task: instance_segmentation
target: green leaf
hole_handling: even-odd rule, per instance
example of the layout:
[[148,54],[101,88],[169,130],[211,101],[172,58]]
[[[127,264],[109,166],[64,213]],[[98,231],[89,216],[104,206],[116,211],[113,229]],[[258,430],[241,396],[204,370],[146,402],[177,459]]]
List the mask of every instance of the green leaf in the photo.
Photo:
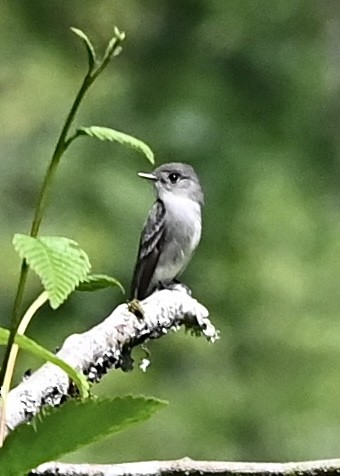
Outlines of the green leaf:
[[[86,378],[82,373],[77,371],[72,367],[54,354],[31,339],[25,336],[20,335],[16,335],[15,339],[15,343],[22,349],[45,361],[51,362],[59,367],[67,373],[70,378],[76,385],[80,393],[81,398],[87,398],[89,395],[89,391],[90,385]],[[9,330],[0,327],[0,345],[6,345],[9,337]]]
[[71,26],[71,31],[75,34],[80,38],[82,39],[85,45],[88,55],[89,65],[89,67],[91,70],[96,63],[97,61],[95,50],[91,42],[87,36],[82,30],[72,27]]
[[77,129],[77,135],[85,135],[96,138],[100,140],[106,140],[119,143],[127,146],[140,152],[142,152],[151,163],[154,164],[154,155],[152,151],[149,146],[142,141],[136,138],[124,133],[110,128],[105,127],[93,126],[88,127],[81,127]]
[[35,238],[21,234],[14,234],[13,243],[15,249],[21,258],[25,259],[30,266],[39,276],[48,295],[51,307],[55,309],[60,306],[72,291],[77,287],[79,283],[85,279],[91,267],[87,254],[83,251],[75,241],[62,237],[43,237]]
[[118,286],[122,293],[125,294],[125,290],[121,283],[114,278],[103,274],[89,274],[78,286],[76,289],[78,291],[95,291],[106,288],[110,287],[114,287]]
[[129,396],[121,398],[101,400],[87,400],[83,402],[73,401],[67,403],[58,408],[48,409],[42,420],[37,417],[31,425],[21,425],[9,435],[0,451],[0,466],[2,475],[15,476],[25,474],[44,462],[60,459],[64,455],[109,435],[116,433],[135,423],[148,419],[152,414],[165,406],[166,402],[152,398],[138,397],[134,398]]

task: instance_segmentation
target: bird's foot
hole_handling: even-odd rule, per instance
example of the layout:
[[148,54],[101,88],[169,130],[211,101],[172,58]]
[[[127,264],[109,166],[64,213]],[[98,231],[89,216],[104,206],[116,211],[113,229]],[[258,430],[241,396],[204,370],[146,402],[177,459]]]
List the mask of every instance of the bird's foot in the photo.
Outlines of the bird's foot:
[[140,302],[138,299],[135,298],[128,302],[128,308],[129,312],[133,313],[137,318],[140,321],[144,320],[145,314],[144,316],[144,311]]

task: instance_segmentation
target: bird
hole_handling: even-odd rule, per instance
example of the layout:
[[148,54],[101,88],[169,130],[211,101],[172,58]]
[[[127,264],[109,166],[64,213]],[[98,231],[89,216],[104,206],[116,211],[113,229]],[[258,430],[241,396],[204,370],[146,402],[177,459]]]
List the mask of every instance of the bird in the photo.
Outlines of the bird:
[[204,195],[197,175],[192,166],[188,164],[176,162],[161,165],[151,173],[140,172],[138,175],[143,178],[152,181],[156,194],[156,200],[149,213],[143,228],[140,239],[138,253],[131,284],[130,299],[142,300],[149,296],[157,289],[164,289],[175,283],[179,275],[184,271],[200,241],[202,228],[202,208],[204,204]]

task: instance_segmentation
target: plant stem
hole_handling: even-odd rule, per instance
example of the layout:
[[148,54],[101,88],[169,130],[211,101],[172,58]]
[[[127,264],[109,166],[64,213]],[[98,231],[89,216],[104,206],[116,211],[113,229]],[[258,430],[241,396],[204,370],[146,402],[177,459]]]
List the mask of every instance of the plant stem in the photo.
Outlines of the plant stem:
[[[13,344],[10,351],[8,363],[5,374],[4,379],[3,385],[1,389],[1,393],[3,402],[2,411],[0,415],[0,447],[2,447],[5,435],[6,400],[9,390],[14,370],[15,364],[16,359],[18,351],[18,344]],[[48,300],[48,296],[45,290],[38,297],[31,305],[23,317],[17,329],[17,334],[23,336],[33,316],[42,305]]]
[[[53,153],[51,161],[45,175],[39,196],[33,219],[30,235],[35,238],[38,234],[43,216],[47,203],[53,179],[61,157],[71,142],[66,142],[66,138],[73,121],[78,110],[80,104],[88,89],[94,81],[89,73],[85,77],[70,110],[63,127]],[[0,387],[3,386],[6,369],[16,333],[20,322],[20,314],[28,271],[28,266],[24,259],[22,262],[20,275],[10,323],[10,332],[0,373]]]
[[50,190],[55,173],[61,157],[71,142],[66,142],[67,135],[82,100],[93,81],[90,75],[87,74],[80,88],[68,115],[55,148],[51,162],[48,168],[43,182],[33,220],[30,236],[35,237],[37,236],[46,206]]

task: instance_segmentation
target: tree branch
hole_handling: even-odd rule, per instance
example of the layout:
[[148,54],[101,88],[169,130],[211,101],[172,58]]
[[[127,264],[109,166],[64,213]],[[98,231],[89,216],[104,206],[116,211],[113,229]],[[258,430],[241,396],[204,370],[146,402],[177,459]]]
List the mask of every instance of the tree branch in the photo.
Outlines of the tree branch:
[[[208,310],[179,287],[173,290],[164,290],[156,292],[142,302],[144,317],[139,319],[130,311],[128,304],[120,304],[103,322],[82,334],[73,334],[66,339],[57,356],[65,361],[76,369],[87,375],[89,380],[97,383],[106,372],[114,367],[127,371],[133,369],[133,361],[131,354],[133,347],[164,335],[170,330],[178,331],[182,325],[196,333],[203,334],[210,342],[218,338],[218,333],[208,319]],[[13,429],[20,424],[28,421],[41,410],[44,405],[56,406],[75,395],[75,387],[62,369],[50,363],[46,363],[28,378],[22,382],[8,394],[6,414],[7,418],[6,422],[7,432]]]
[[203,476],[218,475],[228,475],[247,476],[251,475],[266,476],[290,476],[293,474],[301,476],[332,476],[339,475],[340,471],[340,459],[284,463],[257,463],[235,462],[195,461],[188,458],[171,461],[157,461],[141,462],[118,464],[101,464],[97,465],[83,464],[79,464],[47,463],[40,466],[29,474],[36,476],[128,476],[159,476],[198,475]]

